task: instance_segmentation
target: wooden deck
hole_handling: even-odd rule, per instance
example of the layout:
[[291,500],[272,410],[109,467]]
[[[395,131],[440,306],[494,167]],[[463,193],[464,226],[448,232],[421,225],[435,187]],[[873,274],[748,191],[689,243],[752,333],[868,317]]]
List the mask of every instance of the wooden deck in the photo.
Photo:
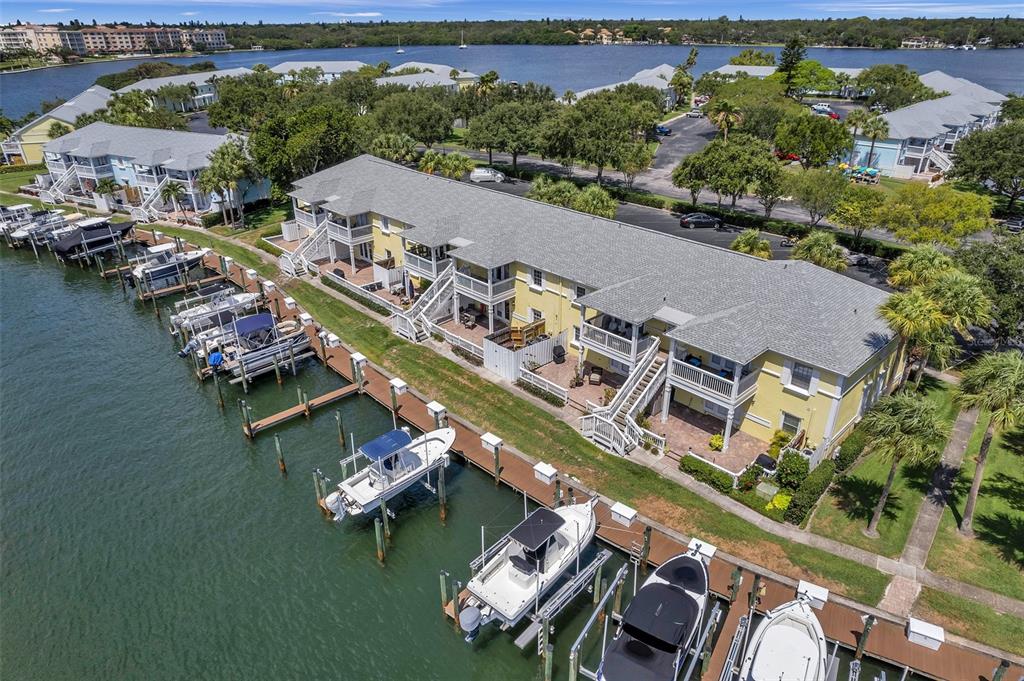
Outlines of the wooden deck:
[[250,424],[242,423],[243,433],[248,437],[253,438],[262,431],[278,426],[299,416],[309,417],[314,410],[342,399],[358,392],[358,385],[348,385],[309,400],[308,404],[301,403],[272,415],[254,421]]
[[[988,681],[1000,662],[1000,658],[948,641],[937,652],[912,643],[905,638],[904,623],[894,616],[890,619],[878,618],[866,646],[866,655],[900,666],[907,666],[918,674],[937,679]],[[536,502],[551,507],[555,502],[555,485],[546,485],[534,476],[533,463],[524,456],[503,447],[499,454],[501,481]],[[867,611],[834,596],[817,614],[827,638],[849,648],[856,647]],[[457,431],[453,451],[489,474],[494,473],[494,456],[480,443],[480,433],[456,417],[449,414],[449,425]],[[637,520],[629,529],[610,519],[610,500],[604,498],[595,508],[599,524],[597,535],[601,540],[628,553],[632,544],[641,538],[645,526]],[[754,574],[746,568],[736,604],[725,621],[706,678],[718,678],[739,616],[745,609]],[[424,432],[435,429],[433,419],[426,410],[427,397],[417,395],[411,390],[398,398],[397,416]],[[766,575],[761,581],[767,588],[758,610],[763,612],[795,598],[795,579]],[[687,549],[685,541],[656,528],[651,535],[649,560],[654,567]],[[739,562],[720,550],[709,566],[710,589],[720,596],[729,593],[732,572]],[[362,391],[387,408],[391,408],[390,378],[372,366],[364,366]],[[348,380],[353,380],[349,350],[343,347],[326,348],[326,358],[315,336],[316,328],[308,327],[307,332],[313,336],[315,353],[332,369]],[[267,295],[269,303],[280,310],[282,319],[296,319],[301,311],[287,309],[283,302],[285,295],[276,287]],[[249,291],[259,290],[259,283],[247,280],[243,268],[234,263],[226,277]],[[591,493],[572,486],[578,484],[568,479],[561,479],[562,502],[573,492],[577,501],[587,500]],[[1017,679],[1024,671],[1024,667],[1014,664],[1007,670],[1006,679]],[[219,258],[211,252],[206,265],[219,271]],[[142,240],[151,240],[149,235],[142,231]],[[346,389],[358,390],[354,384]]]

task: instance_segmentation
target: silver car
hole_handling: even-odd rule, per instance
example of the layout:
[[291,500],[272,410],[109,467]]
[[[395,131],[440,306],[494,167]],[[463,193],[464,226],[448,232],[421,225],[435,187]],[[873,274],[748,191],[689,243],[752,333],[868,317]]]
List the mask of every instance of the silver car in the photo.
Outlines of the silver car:
[[500,183],[504,182],[506,178],[504,174],[494,169],[485,167],[479,167],[472,170],[469,177],[470,181],[475,183],[488,182],[495,182]]

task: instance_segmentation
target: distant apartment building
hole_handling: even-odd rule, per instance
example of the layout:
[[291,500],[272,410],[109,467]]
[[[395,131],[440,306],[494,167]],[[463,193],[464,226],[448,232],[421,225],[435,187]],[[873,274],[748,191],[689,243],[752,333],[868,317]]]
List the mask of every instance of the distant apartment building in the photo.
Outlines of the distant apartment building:
[[28,25],[0,27],[0,51],[7,52],[22,50],[31,50],[41,53],[56,49],[67,49],[77,55],[124,54],[153,50],[220,49],[231,48],[222,29],[183,29],[172,27],[105,26],[101,25],[76,28],[26,24]]
[[[204,109],[217,100],[217,82],[222,79],[242,76],[253,72],[245,67],[145,79],[141,80],[126,86],[117,91],[119,95],[135,91],[151,93],[151,100],[154,105],[176,112],[183,112]],[[188,86],[191,92],[186,98],[168,97],[160,91],[166,86]]]
[[421,87],[441,87],[453,92],[479,82],[480,76],[469,71],[458,69],[448,65],[410,61],[392,67],[385,76],[376,79],[376,85],[401,85],[413,89]]
[[357,71],[368,65],[363,62],[357,61],[287,61],[269,68],[272,72],[278,74],[284,80],[292,80],[292,75],[307,69],[319,69],[321,73],[320,80],[324,82],[330,82],[348,73]]
[[942,49],[946,44],[937,38],[925,36],[915,36],[902,40],[901,45],[901,49]]
[[576,93],[577,99],[606,90],[612,90],[621,85],[634,84],[657,89],[663,96],[665,109],[671,109],[677,104],[676,90],[670,84],[676,68],[668,64],[661,65],[640,71],[627,80],[622,81],[587,89]]

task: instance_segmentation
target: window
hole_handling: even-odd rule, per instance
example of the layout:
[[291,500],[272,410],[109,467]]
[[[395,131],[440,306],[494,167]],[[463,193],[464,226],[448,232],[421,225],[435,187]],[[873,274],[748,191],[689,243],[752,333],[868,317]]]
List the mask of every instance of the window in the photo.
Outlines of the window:
[[358,215],[352,220],[351,227],[359,227],[368,225],[370,222],[368,214],[364,213]]
[[800,418],[783,411],[780,429],[792,435],[796,435],[800,430],[801,422]]
[[543,288],[544,284],[544,278],[543,271],[538,269],[532,269],[531,287],[538,288]]
[[810,385],[813,375],[813,370],[811,367],[797,363],[794,363],[791,375],[790,385],[804,391],[809,391]]
[[390,232],[390,227],[389,220],[386,216],[381,216],[381,223],[380,228],[381,232],[386,234]]
[[574,341],[578,343],[580,338],[580,327],[578,326],[573,326],[573,337]]
[[539,310],[534,308],[530,308],[530,321],[535,322],[544,319],[543,312]]
[[711,357],[711,365],[715,367],[724,369],[731,372],[735,370],[735,363],[718,355],[712,354]]
[[575,298],[580,298],[586,295],[586,291],[585,287],[577,285],[575,288]]

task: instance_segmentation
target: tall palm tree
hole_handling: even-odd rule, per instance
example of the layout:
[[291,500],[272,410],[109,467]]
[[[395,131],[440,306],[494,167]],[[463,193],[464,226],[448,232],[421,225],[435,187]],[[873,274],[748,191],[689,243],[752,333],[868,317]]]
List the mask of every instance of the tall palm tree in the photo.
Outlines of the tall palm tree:
[[120,186],[111,178],[107,177],[99,180],[96,185],[95,192],[103,196],[108,196],[119,190]]
[[841,247],[837,245],[834,235],[828,231],[816,230],[796,244],[792,253],[793,258],[807,261],[826,269],[839,272],[845,270],[847,266],[846,260]]
[[901,393],[884,397],[864,417],[862,423],[868,439],[868,450],[891,462],[887,479],[864,534],[870,537],[879,537],[877,528],[893,485],[896,474],[901,463],[926,463],[938,457],[945,443],[948,425],[941,416],[937,404],[912,393]]
[[1005,352],[986,354],[965,370],[954,396],[954,401],[962,408],[977,408],[991,415],[977,455],[975,472],[960,526],[960,532],[966,536],[973,536],[973,521],[977,499],[984,476],[984,470],[991,442],[996,432],[1004,433],[1024,420],[1024,352],[1014,349]]
[[410,163],[416,160],[418,155],[415,140],[406,134],[385,133],[375,137],[370,146],[370,153],[384,159],[403,164]]
[[180,206],[186,192],[184,186],[178,182],[168,181],[160,190],[160,199],[165,204],[169,202],[173,205],[175,212],[181,212]]
[[575,92],[571,89],[567,89],[564,93],[562,98],[565,103],[571,105],[577,100],[577,96]]
[[925,286],[925,294],[935,301],[950,327],[967,340],[973,340],[969,327],[987,325],[991,320],[992,303],[986,295],[978,278],[956,269],[952,269],[942,274]]
[[955,268],[953,259],[930,244],[909,249],[893,261],[889,268],[888,282],[890,286],[900,289],[907,289],[920,285],[928,284],[935,278]]
[[491,93],[497,86],[499,79],[499,75],[495,70],[490,70],[480,76],[477,86],[478,95],[485,96]]
[[[844,122],[845,126],[850,129],[853,137],[856,138],[858,131],[862,129],[864,125],[872,116],[871,112],[865,109],[856,109],[850,112]],[[853,160],[854,149],[851,149],[850,156],[851,164]]]
[[875,146],[877,139],[886,139],[889,135],[889,126],[886,120],[880,115],[876,114],[863,123],[862,130],[863,135],[871,139],[871,144],[869,150],[868,161],[866,165],[872,166],[872,159]]
[[723,134],[723,140],[727,143],[729,130],[741,124],[743,120],[743,115],[740,109],[727,100],[722,99],[712,104],[709,111],[708,117]]
[[206,167],[200,172],[196,180],[196,187],[204,194],[210,196],[216,194],[221,195],[220,205],[223,224],[228,225],[228,220],[226,203],[225,198],[221,194],[222,188],[219,180],[210,167]]
[[770,259],[772,254],[770,242],[762,237],[757,229],[747,229],[740,234],[730,245],[731,250],[765,259]]
[[[908,351],[912,343],[936,333],[948,323],[939,306],[920,289],[916,288],[905,292],[894,293],[879,308],[879,313],[899,339],[897,357],[902,358],[904,366],[900,367],[897,389],[902,388],[906,381],[909,362]],[[890,387],[892,384],[892,377],[890,377]]]

